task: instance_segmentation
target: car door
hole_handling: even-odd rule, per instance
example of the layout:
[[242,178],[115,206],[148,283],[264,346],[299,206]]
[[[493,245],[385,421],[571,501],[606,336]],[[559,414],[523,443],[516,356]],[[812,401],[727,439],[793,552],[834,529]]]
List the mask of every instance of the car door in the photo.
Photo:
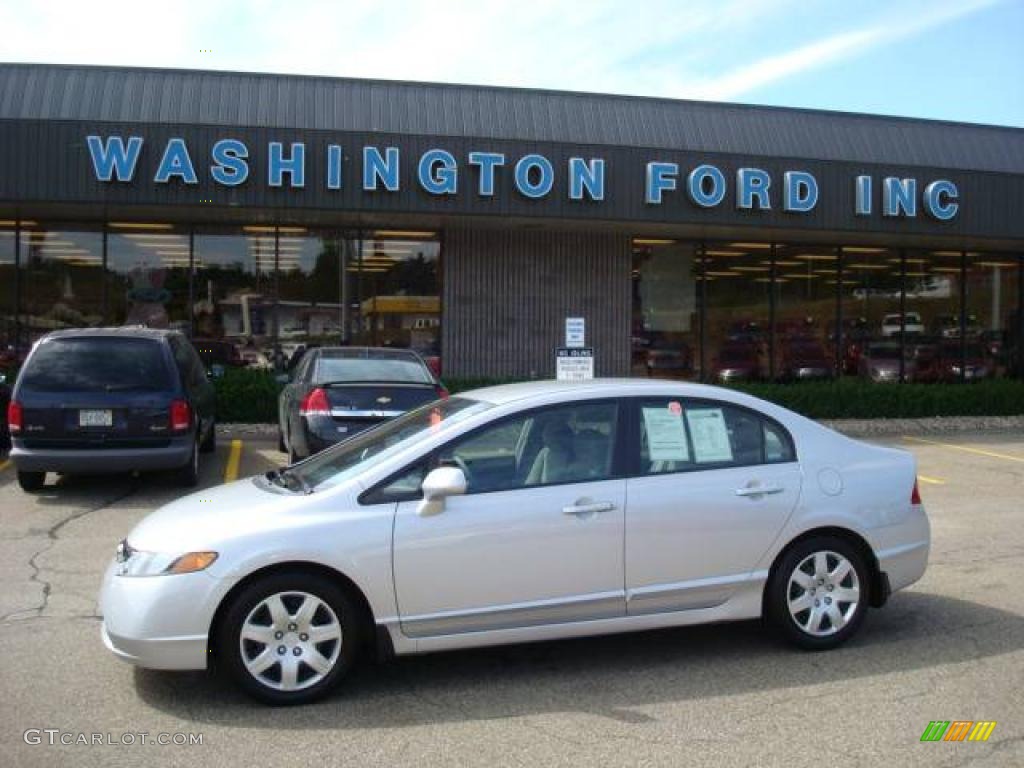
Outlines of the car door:
[[[418,513],[419,501],[398,502],[393,537],[393,567],[402,631],[410,638],[616,617],[625,615],[623,550],[625,483],[620,468],[623,454],[616,450],[621,406],[613,400],[563,405],[505,419],[457,439],[435,454],[434,463],[458,466],[467,472],[467,494],[447,498],[442,513],[422,518]],[[523,444],[534,444],[536,449],[523,453]]]
[[746,580],[783,527],[799,498],[802,477],[790,436],[781,425],[753,411],[721,402],[658,397],[635,400],[631,412],[631,452],[636,460],[627,483],[628,501],[625,542],[627,611],[629,615],[711,607],[723,603]]
[[208,375],[202,360],[194,346],[182,337],[181,344],[188,361],[189,384],[190,396],[202,422],[204,432],[212,427],[215,422],[216,398],[216,390]]

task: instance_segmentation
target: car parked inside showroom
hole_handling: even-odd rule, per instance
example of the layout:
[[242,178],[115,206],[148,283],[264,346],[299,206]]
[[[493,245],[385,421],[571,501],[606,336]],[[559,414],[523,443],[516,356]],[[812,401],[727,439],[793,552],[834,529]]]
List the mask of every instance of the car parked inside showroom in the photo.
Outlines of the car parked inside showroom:
[[61,330],[47,334],[34,345],[18,375],[6,413],[13,446],[10,455],[22,489],[32,492],[43,489],[47,473],[92,474],[153,470],[173,470],[182,485],[191,486],[198,482],[200,453],[215,450],[215,394],[200,356],[181,332],[136,327]]
[[446,394],[444,387],[417,353],[406,349],[363,347],[318,347],[307,350],[293,370],[281,380],[285,385],[279,397],[278,407],[279,447],[294,462],[369,428]]
[[833,649],[859,632],[869,609],[920,578],[926,567],[931,533],[916,483],[916,459],[906,451],[857,442],[783,408],[729,389],[659,380],[622,379],[585,382],[532,382],[481,389],[430,402],[292,466],[180,498],[143,519],[121,542],[106,572],[100,599],[102,640],[117,657],[144,667],[184,670],[214,667],[261,701],[280,704],[310,701],[339,685],[366,652],[406,654],[764,617],[778,634],[806,650]]

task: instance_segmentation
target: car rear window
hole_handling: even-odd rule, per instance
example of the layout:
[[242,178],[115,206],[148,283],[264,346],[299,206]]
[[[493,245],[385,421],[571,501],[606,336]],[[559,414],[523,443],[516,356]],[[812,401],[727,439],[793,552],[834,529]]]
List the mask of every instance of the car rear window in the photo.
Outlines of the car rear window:
[[376,382],[431,383],[432,379],[428,370],[417,360],[410,358],[405,359],[391,358],[362,358],[321,356],[317,362],[314,377],[314,383],[342,382]]
[[145,391],[160,391],[172,388],[171,374],[159,342],[147,339],[100,337],[57,338],[42,343],[30,358],[23,375],[22,386],[32,391],[49,392]]

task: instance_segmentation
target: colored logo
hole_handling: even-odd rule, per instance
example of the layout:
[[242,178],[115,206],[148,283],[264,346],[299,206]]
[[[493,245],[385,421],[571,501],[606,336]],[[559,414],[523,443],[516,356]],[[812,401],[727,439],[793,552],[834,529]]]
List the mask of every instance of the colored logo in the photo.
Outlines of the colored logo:
[[950,742],[975,741],[987,741],[991,735],[996,725],[996,721],[930,721],[919,740],[923,742],[945,741]]

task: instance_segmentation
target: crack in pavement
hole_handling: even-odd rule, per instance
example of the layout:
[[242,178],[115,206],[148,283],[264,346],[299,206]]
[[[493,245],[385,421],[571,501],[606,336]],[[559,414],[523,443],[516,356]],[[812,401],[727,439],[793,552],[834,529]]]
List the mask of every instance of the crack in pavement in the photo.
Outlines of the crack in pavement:
[[[0,623],[8,623],[12,621],[23,621],[40,618],[48,606],[52,588],[50,581],[39,576],[44,569],[37,564],[37,559],[52,549],[59,539],[59,533],[63,527],[90,514],[106,509],[128,498],[138,491],[140,486],[137,479],[133,479],[126,490],[122,493],[106,500],[94,507],[80,510],[61,519],[45,531],[47,538],[45,545],[32,554],[27,563],[32,570],[28,582],[41,584],[43,596],[40,605],[16,610],[0,616]],[[14,618],[24,614],[32,614],[22,618]]]

